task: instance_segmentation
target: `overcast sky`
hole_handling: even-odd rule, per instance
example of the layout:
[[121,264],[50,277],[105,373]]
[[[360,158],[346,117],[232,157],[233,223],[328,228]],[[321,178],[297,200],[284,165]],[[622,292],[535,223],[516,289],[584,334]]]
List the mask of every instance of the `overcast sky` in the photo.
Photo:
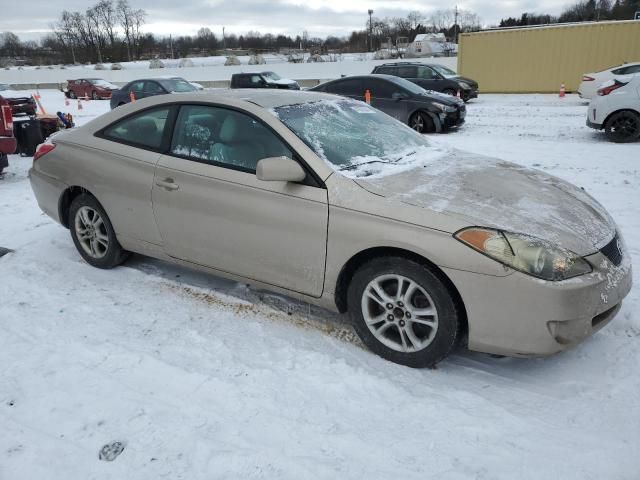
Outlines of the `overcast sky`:
[[[198,0],[129,0],[132,6],[146,10],[148,14],[146,31],[161,34],[186,35],[195,33],[202,26],[208,27],[219,37],[222,33],[222,26],[226,26],[226,32],[245,33],[250,30],[256,30],[262,33],[282,33],[296,36],[306,30],[311,37],[332,35],[345,36],[355,29],[362,29],[367,19],[367,9],[372,8],[376,17],[405,16],[410,10],[417,10],[427,15],[434,10],[452,8],[453,3],[446,2],[436,3],[413,0]],[[24,39],[36,39],[48,31],[63,9],[83,11],[95,2],[90,0],[28,0],[28,12],[24,0],[4,0],[0,17],[0,31],[12,31]],[[457,5],[479,15],[483,26],[495,25],[502,17],[517,16],[526,11],[531,12],[558,14],[566,4],[574,2],[563,0],[468,0]]]

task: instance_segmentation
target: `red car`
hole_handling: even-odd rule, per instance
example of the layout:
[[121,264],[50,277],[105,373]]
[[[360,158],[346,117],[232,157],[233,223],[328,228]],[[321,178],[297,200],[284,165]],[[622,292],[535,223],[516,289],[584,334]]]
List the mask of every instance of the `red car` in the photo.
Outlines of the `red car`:
[[8,101],[1,96],[0,97],[0,174],[8,165],[8,155],[14,153],[16,149],[16,140],[13,133],[13,115],[11,107]]
[[6,84],[0,84],[0,93],[9,103],[14,115],[25,114],[32,116],[36,114],[37,106],[35,101],[30,94],[20,91],[12,90],[10,85]]
[[110,99],[113,91],[118,89],[118,87],[102,79],[94,78],[88,78],[86,79],[68,80],[65,95],[69,98],[90,98],[94,100],[103,99]]

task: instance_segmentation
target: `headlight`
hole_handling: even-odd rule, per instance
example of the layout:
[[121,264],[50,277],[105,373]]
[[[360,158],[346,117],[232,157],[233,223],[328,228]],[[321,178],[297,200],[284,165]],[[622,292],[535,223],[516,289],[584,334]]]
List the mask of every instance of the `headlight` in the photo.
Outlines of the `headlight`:
[[501,263],[521,272],[549,281],[560,281],[588,273],[592,271],[591,265],[581,257],[570,251],[551,244],[543,240],[526,235],[485,228],[472,227],[462,230],[455,234],[455,238],[476,250]]
[[471,89],[470,85],[464,82],[458,82],[459,87],[465,90],[469,90]]
[[437,102],[432,102],[432,105],[444,112],[454,112],[456,111],[456,107],[445,105],[441,103]]

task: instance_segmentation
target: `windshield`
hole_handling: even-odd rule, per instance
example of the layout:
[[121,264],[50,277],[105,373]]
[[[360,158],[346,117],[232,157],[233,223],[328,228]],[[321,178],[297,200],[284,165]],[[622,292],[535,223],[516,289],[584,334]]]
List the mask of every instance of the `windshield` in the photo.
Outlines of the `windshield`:
[[185,92],[192,92],[197,90],[197,88],[185,80],[183,79],[160,79],[159,82],[167,91],[180,93]]
[[457,73],[451,69],[448,68],[442,65],[430,65],[431,67],[439,73],[444,76],[457,76]]
[[274,72],[262,72],[262,75],[274,81],[281,80],[281,77]]
[[[380,164],[401,163],[411,157],[420,149],[422,154],[429,144],[425,137],[387,115],[361,102],[350,100],[325,100],[317,102],[283,106],[273,110],[277,117],[304,142],[335,169],[344,172],[357,172],[354,176],[367,176],[379,172]],[[372,166],[364,169],[360,166]]]

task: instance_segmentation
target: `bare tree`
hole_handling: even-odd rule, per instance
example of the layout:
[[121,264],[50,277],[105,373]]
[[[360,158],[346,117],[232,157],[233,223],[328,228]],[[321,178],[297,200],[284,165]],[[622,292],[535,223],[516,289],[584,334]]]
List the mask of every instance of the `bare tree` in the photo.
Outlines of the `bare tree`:
[[131,53],[134,42],[133,37],[133,12],[127,0],[118,0],[116,7],[116,15],[124,34],[127,54],[127,60],[131,61],[132,58]]

